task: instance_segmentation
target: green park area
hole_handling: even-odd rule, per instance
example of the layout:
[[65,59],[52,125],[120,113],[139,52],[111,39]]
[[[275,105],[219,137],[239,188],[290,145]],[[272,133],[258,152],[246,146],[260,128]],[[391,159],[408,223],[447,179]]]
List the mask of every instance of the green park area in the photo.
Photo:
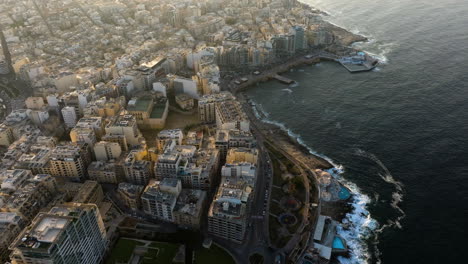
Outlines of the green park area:
[[139,263],[144,264],[156,264],[173,263],[173,260],[177,253],[180,246],[179,244],[175,244],[162,242],[154,242],[150,241],[136,240],[121,238],[117,242],[107,259],[106,264],[113,264],[128,263],[131,261],[132,257],[137,255],[139,258]]
[[106,262],[107,264],[126,263],[130,260],[131,257],[136,246],[140,245],[144,245],[145,243],[137,241],[126,239],[119,239],[115,246],[112,250],[111,253]]
[[272,161],[273,173],[273,185],[270,197],[269,218],[269,230],[271,243],[278,248],[284,247],[294,234],[299,227],[303,217],[303,204],[305,200],[305,189],[301,169],[270,144],[265,144],[268,150]]
[[203,248],[200,249],[195,251],[195,259],[194,263],[197,264],[216,264],[220,263],[225,264],[235,264],[235,263],[231,256],[223,249],[213,244],[209,249]]

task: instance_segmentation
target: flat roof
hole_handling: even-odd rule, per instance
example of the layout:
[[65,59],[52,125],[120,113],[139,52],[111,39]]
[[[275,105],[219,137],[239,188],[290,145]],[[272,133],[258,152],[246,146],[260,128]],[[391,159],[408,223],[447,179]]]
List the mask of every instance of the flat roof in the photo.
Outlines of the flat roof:
[[131,111],[146,111],[153,100],[150,98],[138,98],[137,100],[133,99],[130,101],[134,100],[136,101],[134,105],[128,105],[128,110]]
[[164,113],[166,109],[166,104],[164,103],[159,103],[155,104],[152,111],[151,110],[150,118],[162,118]]

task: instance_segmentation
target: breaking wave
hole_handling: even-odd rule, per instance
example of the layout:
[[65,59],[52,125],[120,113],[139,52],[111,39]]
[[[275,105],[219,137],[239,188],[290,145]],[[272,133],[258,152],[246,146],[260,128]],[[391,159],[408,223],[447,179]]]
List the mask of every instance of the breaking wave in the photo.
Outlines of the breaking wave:
[[375,255],[377,259],[377,263],[381,263],[380,258],[381,253],[378,248],[379,236],[385,229],[390,228],[396,228],[401,229],[402,227],[401,221],[406,217],[406,213],[404,211],[399,205],[403,202],[404,196],[404,184],[394,178],[388,169],[383,163],[377,156],[373,154],[360,149],[355,149],[355,155],[369,159],[376,163],[382,170],[382,173],[378,174],[384,181],[394,186],[395,190],[392,194],[392,198],[390,202],[390,206],[396,210],[399,214],[396,218],[392,219],[388,219],[386,223],[382,225],[375,231],[374,240],[374,247]]
[[375,219],[373,219],[366,206],[371,203],[371,199],[366,195],[361,192],[357,185],[343,178],[340,178],[340,182],[345,186],[350,189],[353,195],[351,204],[352,208],[352,211],[346,215],[342,222],[344,226],[340,226],[336,229],[338,234],[345,239],[350,251],[349,257],[338,257],[339,262],[345,264],[370,263],[372,256],[366,241],[374,235],[374,231],[378,228],[379,224]]
[[327,171],[340,181],[339,182],[349,189],[353,195],[351,206],[353,210],[343,219],[343,223],[346,227],[340,227],[337,232],[341,236],[345,239],[350,251],[350,258],[338,257],[339,263],[348,263],[352,264],[363,263],[369,263],[372,256],[370,252],[366,240],[373,236],[374,231],[379,227],[378,223],[371,215],[366,207],[371,203],[371,199],[366,195],[361,192],[357,185],[345,179],[341,176],[344,172],[344,168],[341,164],[336,164],[333,160],[326,156],[318,153],[305,144],[300,135],[293,132],[282,123],[270,119],[268,114],[260,105],[253,102],[252,107],[255,116],[263,122],[274,125],[286,132],[291,137],[297,140],[297,142],[307,148],[310,153],[324,159],[334,166]]

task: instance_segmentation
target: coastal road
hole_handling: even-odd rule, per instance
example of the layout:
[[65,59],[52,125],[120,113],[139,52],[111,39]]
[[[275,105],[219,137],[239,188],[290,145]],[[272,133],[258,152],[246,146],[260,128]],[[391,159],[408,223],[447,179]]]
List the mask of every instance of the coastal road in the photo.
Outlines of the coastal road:
[[214,238],[214,241],[226,249],[231,253],[238,263],[248,263],[248,257],[255,253],[259,253],[264,257],[265,263],[273,263],[277,251],[271,248],[269,241],[268,218],[269,196],[271,192],[272,180],[272,176],[273,172],[271,166],[271,162],[268,153],[263,145],[263,137],[254,129],[252,129],[256,138],[259,151],[259,160],[257,168],[257,179],[254,191],[255,192],[251,206],[250,214],[248,217],[248,226],[245,239],[243,243],[238,245],[228,241],[217,238]]
[[[308,176],[310,175],[312,179],[312,184],[317,185],[316,177],[315,173],[308,163],[310,160],[299,150],[292,145],[286,143],[279,140],[278,141],[270,135],[270,125],[264,123],[257,119],[253,111],[251,106],[243,95],[239,93],[238,98],[242,104],[245,112],[251,121],[251,129],[254,133],[259,143],[259,147],[262,153],[267,153],[264,147],[265,138],[269,138],[271,142],[275,143],[273,147],[296,165],[300,169],[303,180],[306,193],[304,204],[306,211],[300,227],[297,232],[285,247],[284,249],[269,252],[271,257],[279,253],[289,253],[295,248],[302,237],[302,234],[308,230],[304,230],[307,223],[309,214],[309,204],[318,200],[317,193],[314,193],[314,197],[310,198],[310,188]],[[318,213],[316,210],[311,220],[312,220],[311,226],[315,226],[315,222],[317,218]],[[272,183],[270,177],[269,182],[269,193],[271,193],[271,187]],[[272,169],[267,166],[266,170],[272,173]],[[267,226],[265,231],[265,235],[269,233],[268,227]],[[257,199],[254,203],[258,205]],[[258,230],[263,230],[260,228],[254,228]],[[267,208],[269,208],[269,204],[267,204]],[[320,205],[317,209],[320,210]]]
[[[270,131],[270,127],[257,119],[253,112],[251,107],[242,94],[238,94],[239,91],[260,81],[268,79],[277,74],[285,71],[292,67],[308,63],[312,63],[321,58],[331,60],[336,59],[335,55],[317,51],[310,53],[308,57],[303,56],[299,56],[268,69],[257,75],[251,74],[243,77],[249,80],[237,86],[234,82],[235,80],[226,83],[226,87],[234,94],[236,94],[251,122],[251,129],[257,141],[257,146],[259,150],[259,159],[256,184],[254,196],[251,207],[247,232],[243,243],[239,245],[219,238],[212,238],[216,243],[229,251],[237,263],[248,263],[248,257],[255,253],[261,254],[264,258],[264,263],[274,263],[276,258],[280,254],[287,253],[293,249],[300,240],[300,232],[296,234],[287,246],[287,251],[272,248],[269,239],[269,233],[268,222],[269,214],[268,210],[272,185],[273,171],[271,167],[271,161],[264,145],[267,137],[271,138]],[[283,149],[283,144],[275,147],[301,169],[306,191],[306,200],[304,205],[309,211],[310,195],[310,188],[307,174],[303,170],[310,171],[311,175],[316,179],[316,175],[303,159],[299,159],[305,154],[296,155],[300,150],[290,145],[287,149]],[[302,232],[307,220],[308,211],[303,219],[300,230]],[[316,225],[314,220],[312,224],[312,226]],[[317,184],[315,180],[313,184]]]

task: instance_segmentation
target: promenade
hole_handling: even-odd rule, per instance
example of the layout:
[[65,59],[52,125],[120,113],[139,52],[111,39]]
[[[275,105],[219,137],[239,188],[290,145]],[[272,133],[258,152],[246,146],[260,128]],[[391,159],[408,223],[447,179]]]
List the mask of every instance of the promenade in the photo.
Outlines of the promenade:
[[248,80],[244,82],[239,84],[235,84],[235,80],[231,80],[227,85],[228,89],[234,94],[236,94],[257,83],[267,81],[271,79],[275,79],[278,74],[285,72],[294,67],[297,67],[303,65],[308,65],[320,62],[321,60],[336,61],[339,57],[336,55],[322,51],[318,51],[316,52],[312,52],[306,55],[297,56],[290,59],[280,64],[271,66],[271,67],[261,72],[260,74],[256,75],[252,73],[244,76],[238,76],[237,80],[244,78]]

